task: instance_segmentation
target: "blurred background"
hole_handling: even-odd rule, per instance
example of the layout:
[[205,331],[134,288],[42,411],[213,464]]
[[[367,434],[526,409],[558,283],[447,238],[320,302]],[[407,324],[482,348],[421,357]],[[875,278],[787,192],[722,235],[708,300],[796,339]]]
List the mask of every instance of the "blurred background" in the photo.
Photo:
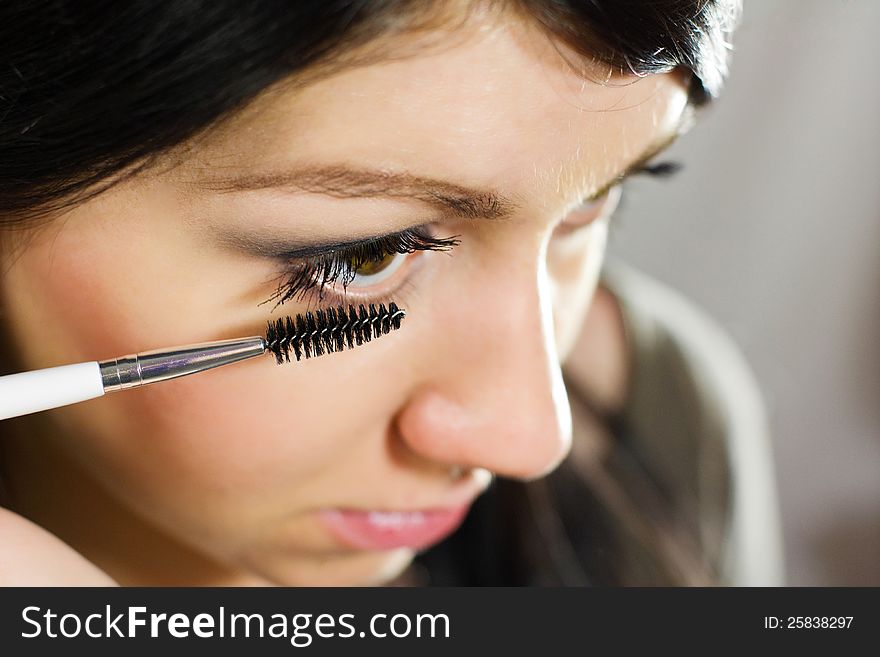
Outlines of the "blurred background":
[[771,427],[785,544],[788,586],[880,585],[880,125],[880,38],[880,2],[869,0],[746,0],[744,19],[735,39],[731,76],[722,100],[703,115],[697,126],[665,155],[684,164],[684,170],[667,182],[633,180],[612,232],[610,252],[684,292],[718,320],[742,349],[762,387]]

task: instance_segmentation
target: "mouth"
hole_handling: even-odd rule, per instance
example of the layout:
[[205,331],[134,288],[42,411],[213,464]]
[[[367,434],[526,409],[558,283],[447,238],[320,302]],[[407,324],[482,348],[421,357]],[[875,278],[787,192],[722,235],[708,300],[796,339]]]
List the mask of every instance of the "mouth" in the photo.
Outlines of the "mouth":
[[423,508],[397,509],[330,508],[321,510],[316,514],[320,522],[342,545],[358,550],[385,550],[404,547],[419,550],[437,543],[455,531],[463,521],[476,497],[487,488],[492,476],[486,471],[475,468],[457,482],[455,500],[436,506]]
[[368,511],[349,509],[327,509],[319,512],[318,517],[331,533],[341,542],[349,547],[361,550],[384,550],[403,547],[422,549],[438,542],[450,534],[461,524],[470,507],[470,503],[455,507],[418,510]]

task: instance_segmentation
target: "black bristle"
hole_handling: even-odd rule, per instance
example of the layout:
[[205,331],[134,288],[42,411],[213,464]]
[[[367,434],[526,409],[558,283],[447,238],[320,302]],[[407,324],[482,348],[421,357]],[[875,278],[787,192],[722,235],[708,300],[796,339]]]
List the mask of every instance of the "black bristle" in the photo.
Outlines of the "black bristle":
[[314,316],[312,312],[308,312],[305,314],[306,326],[306,335],[304,339],[305,340],[307,357],[321,355],[319,342],[316,338],[318,332],[317,329]]
[[333,338],[335,351],[342,351],[345,346],[343,325],[348,321],[341,307],[337,308],[332,307],[328,309],[328,316],[331,327],[336,327],[336,330],[331,330],[330,334]]
[[314,341],[318,348],[320,354],[326,353],[330,350],[327,349],[326,332],[326,322],[324,310],[317,310],[315,313],[315,321],[316,331]]
[[360,305],[358,309],[357,334],[357,344],[362,344],[371,340],[371,333],[369,330],[369,317],[367,309],[364,305]]
[[351,304],[348,308],[348,314],[346,318],[345,332],[347,343],[349,350],[355,346],[354,338],[357,316],[355,308]]
[[391,323],[394,330],[399,329],[401,324],[402,319],[405,315],[405,313],[402,313],[399,308],[394,302],[390,302],[388,311]]
[[371,333],[371,337],[377,338],[381,336],[380,327],[380,318],[375,304],[369,304],[369,311],[370,323],[367,328]]
[[313,350],[317,356],[323,355],[325,353],[323,337],[323,330],[317,314],[313,315],[313,324],[314,326],[312,340],[313,346]]
[[[325,353],[333,353],[337,351],[336,346],[336,340],[333,329],[336,325],[336,321],[331,321],[329,310],[323,313],[322,334],[322,339],[324,343]],[[335,312],[334,310],[333,315],[335,320]]]
[[[275,357],[277,364],[283,364],[283,354],[280,339],[281,331],[276,330],[276,324],[269,320],[266,335],[266,342],[270,351],[272,352]],[[276,322],[281,323],[280,319]]]
[[276,352],[276,359],[279,364],[283,362],[289,362],[289,357],[286,345],[287,341],[285,337],[286,334],[283,319],[279,318],[275,324],[275,331],[277,343]]
[[[294,354],[297,361],[300,361],[302,357],[301,340],[300,336],[296,332],[293,320],[288,315],[286,318],[285,327],[287,339],[284,343],[293,348]],[[287,356],[287,362],[289,362],[289,350]]]
[[339,351],[363,344],[399,328],[405,313],[392,301],[386,308],[385,304],[364,306],[332,307],[296,315],[294,319],[288,316],[268,322],[265,337],[266,349],[273,354],[277,363],[290,362],[291,349],[297,361]]
[[298,314],[295,318],[295,333],[298,337],[301,350],[304,358],[310,357],[311,353],[308,344],[308,335],[306,321],[303,316]]
[[380,337],[388,332],[385,329],[385,324],[388,323],[387,309],[382,303],[377,312],[377,317],[374,324],[376,337]]

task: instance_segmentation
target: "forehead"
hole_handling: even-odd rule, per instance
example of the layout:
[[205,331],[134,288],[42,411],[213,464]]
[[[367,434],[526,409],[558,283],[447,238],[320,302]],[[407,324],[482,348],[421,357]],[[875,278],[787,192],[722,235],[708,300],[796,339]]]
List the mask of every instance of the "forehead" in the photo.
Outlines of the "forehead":
[[330,165],[342,163],[392,172],[403,171],[478,187],[493,187],[518,198],[534,196],[545,203],[564,202],[587,194],[620,172],[650,146],[664,142],[675,133],[687,101],[685,89],[673,74],[634,77],[609,76],[607,67],[586,63],[529,25],[514,18],[471,23],[465,31],[433,34],[430,45],[422,50],[410,43],[405,56],[395,58],[393,44],[388,44],[385,58],[350,67],[302,86],[287,83],[270,90],[203,140],[184,168],[194,180],[210,179],[214,170],[229,175],[279,171],[297,164]]

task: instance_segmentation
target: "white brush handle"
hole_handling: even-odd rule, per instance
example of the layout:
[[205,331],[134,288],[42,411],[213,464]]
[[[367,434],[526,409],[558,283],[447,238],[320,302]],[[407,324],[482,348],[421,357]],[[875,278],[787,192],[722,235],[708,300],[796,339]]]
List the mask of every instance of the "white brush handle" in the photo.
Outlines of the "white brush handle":
[[9,375],[0,377],[0,419],[9,418],[79,402],[104,395],[104,389],[98,361],[93,361]]

